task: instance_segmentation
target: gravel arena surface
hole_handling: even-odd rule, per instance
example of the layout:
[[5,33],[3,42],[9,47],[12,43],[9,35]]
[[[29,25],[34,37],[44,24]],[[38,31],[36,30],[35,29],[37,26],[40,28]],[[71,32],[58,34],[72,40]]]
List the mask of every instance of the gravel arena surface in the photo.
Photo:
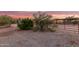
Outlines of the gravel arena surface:
[[16,28],[13,24],[11,27],[3,29],[0,29],[0,46],[3,47],[71,47],[75,46],[75,47],[79,46],[79,35],[73,31],[74,30],[74,26],[73,28],[71,33],[70,30],[68,33],[68,30],[64,30],[64,27],[61,25],[59,26],[56,32],[34,32],[30,30],[26,31],[22,31],[16,30]]

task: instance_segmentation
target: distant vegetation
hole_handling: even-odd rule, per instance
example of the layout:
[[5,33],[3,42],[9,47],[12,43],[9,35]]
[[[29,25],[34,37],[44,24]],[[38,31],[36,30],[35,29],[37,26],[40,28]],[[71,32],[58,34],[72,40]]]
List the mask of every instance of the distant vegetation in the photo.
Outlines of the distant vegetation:
[[[52,32],[56,31],[57,27],[57,24],[79,24],[79,18],[73,16],[64,18],[64,19],[53,19],[53,17],[52,16],[47,14],[43,12],[38,12],[33,14],[33,18],[25,18],[13,19],[12,17],[5,15],[0,16],[0,26],[8,25],[9,26],[12,24],[17,24],[17,27],[21,30],[27,30],[40,31],[52,31]],[[61,20],[62,22],[59,21]]]
[[5,16],[0,16],[0,26],[8,24],[12,24],[10,22],[12,18],[8,16],[4,15]]
[[0,15],[0,28],[7,27],[9,27],[11,25],[12,17],[6,15],[2,15],[1,17]]
[[62,19],[54,19],[55,23],[58,24],[71,24],[76,25],[74,24],[79,24],[79,18],[77,17],[71,16],[67,16],[69,17],[66,17]]
[[79,22],[79,18],[77,18],[73,16],[69,17],[67,17],[64,19],[63,20],[64,23],[67,24],[78,24]]

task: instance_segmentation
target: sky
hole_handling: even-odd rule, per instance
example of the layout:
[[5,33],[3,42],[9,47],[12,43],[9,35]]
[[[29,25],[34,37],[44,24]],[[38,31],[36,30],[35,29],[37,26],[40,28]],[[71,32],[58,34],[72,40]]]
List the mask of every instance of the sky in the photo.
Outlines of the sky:
[[[33,14],[37,12],[38,11],[0,11],[0,15],[8,15],[15,18],[23,18],[30,17],[31,19],[32,15]],[[52,15],[54,19],[55,18],[62,18],[66,17],[71,16],[79,17],[79,11],[42,11],[45,12],[48,14]]]

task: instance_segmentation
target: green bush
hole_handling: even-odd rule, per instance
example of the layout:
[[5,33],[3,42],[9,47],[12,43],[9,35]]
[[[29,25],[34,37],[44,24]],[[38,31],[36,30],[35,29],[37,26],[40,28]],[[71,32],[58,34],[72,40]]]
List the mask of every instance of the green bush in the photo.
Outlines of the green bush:
[[25,19],[20,19],[17,21],[17,25],[19,29],[24,30],[28,30],[32,29],[33,25],[33,21],[31,19],[27,18]]

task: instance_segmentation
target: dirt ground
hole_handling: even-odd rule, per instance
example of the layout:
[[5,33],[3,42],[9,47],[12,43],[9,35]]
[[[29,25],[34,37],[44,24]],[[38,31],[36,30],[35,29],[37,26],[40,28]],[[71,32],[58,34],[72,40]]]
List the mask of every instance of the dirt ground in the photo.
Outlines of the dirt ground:
[[58,26],[58,28],[56,32],[34,32],[30,30],[26,31],[20,31],[16,30],[16,25],[12,25],[11,27],[3,29],[0,29],[0,46],[3,47],[66,47],[79,46],[79,35],[75,32],[74,31],[75,28],[73,27],[71,25],[69,26],[73,28],[72,29],[70,32],[70,28],[68,31],[67,27],[65,30],[63,25]]

